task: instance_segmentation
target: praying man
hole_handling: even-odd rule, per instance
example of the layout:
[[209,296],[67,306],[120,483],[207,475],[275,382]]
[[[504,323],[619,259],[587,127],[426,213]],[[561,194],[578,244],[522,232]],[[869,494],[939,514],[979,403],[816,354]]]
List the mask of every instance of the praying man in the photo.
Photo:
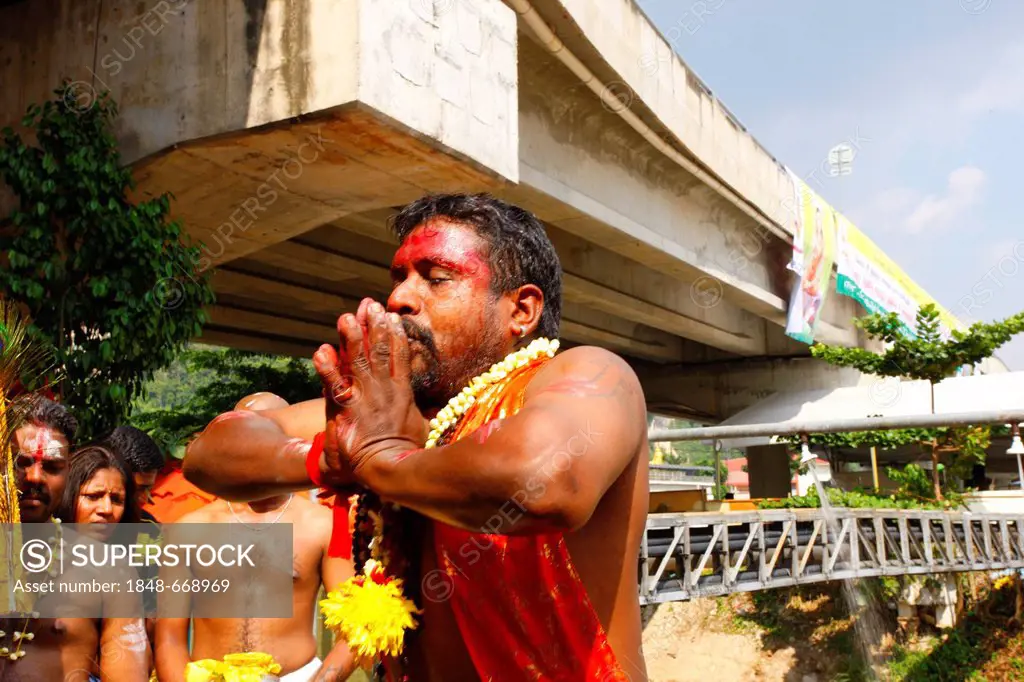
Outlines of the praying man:
[[[372,492],[386,513],[395,504],[422,522],[421,527],[392,524],[381,538],[409,570],[403,580],[421,611],[400,655],[382,662],[388,679],[411,681],[543,679],[644,682],[647,678],[641,650],[641,623],[637,591],[637,559],[648,507],[646,404],[637,376],[623,359],[604,349],[583,346],[557,352],[561,304],[561,265],[541,223],[529,212],[487,195],[426,196],[401,210],[392,223],[400,244],[391,264],[392,289],[385,303],[368,299],[338,319],[339,346],[324,345],[312,355],[325,397],[278,410],[222,414],[189,446],[183,472],[191,482],[227,500],[244,501],[306,489],[313,483],[339,491],[355,488]],[[355,538],[356,571],[365,548]]]

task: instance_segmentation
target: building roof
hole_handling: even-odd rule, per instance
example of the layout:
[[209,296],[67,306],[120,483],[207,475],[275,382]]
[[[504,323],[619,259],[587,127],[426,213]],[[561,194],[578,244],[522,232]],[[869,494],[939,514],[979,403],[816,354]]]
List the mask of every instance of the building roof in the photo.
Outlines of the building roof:
[[728,470],[728,477],[726,481],[726,486],[740,489],[749,489],[749,474],[743,470],[747,463],[746,457],[726,460],[724,462]]

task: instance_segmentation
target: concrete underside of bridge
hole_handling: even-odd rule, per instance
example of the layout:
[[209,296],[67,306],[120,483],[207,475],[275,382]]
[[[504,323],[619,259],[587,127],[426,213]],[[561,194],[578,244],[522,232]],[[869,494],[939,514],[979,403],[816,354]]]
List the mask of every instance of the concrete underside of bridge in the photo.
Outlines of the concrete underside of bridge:
[[[84,98],[108,88],[122,111],[116,129],[125,161],[134,164],[140,197],[172,192],[174,215],[205,248],[198,268],[213,267],[217,304],[199,341],[308,357],[319,343],[335,340],[334,321],[366,295],[384,299],[391,285],[387,268],[396,245],[385,223],[396,208],[428,192],[491,192],[531,210],[545,223],[565,270],[562,338],[570,344],[596,344],[623,354],[640,373],[652,410],[716,422],[775,390],[848,385],[865,379],[807,358],[807,347],[784,336],[783,327],[792,279],[785,266],[791,254],[792,226],[780,209],[793,190],[781,168],[705,89],[629,0],[610,0],[599,9],[582,0],[533,0],[534,17],[552,28],[566,45],[555,52],[517,12],[521,1],[432,2],[427,0],[228,0],[222,3],[164,0],[149,6],[123,0],[25,0],[0,8],[0,67],[4,84],[0,123],[12,123],[66,78],[77,81]],[[864,346],[851,320],[863,312],[852,300],[832,294],[824,309],[820,335],[827,342]],[[609,106],[564,61],[566,53],[616,93],[621,107]],[[692,165],[687,169],[665,154],[623,116],[624,109]],[[641,68],[644,54],[656,56],[660,70],[652,74]]]

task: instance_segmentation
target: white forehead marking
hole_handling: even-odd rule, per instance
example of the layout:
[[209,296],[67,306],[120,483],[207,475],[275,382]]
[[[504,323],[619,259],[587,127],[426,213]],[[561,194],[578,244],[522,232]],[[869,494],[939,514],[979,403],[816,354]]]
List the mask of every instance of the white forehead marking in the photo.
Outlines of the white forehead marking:
[[35,437],[29,445],[31,454],[35,456],[50,458],[55,458],[64,459],[63,445],[59,440],[52,438],[49,429],[43,428],[37,429]]

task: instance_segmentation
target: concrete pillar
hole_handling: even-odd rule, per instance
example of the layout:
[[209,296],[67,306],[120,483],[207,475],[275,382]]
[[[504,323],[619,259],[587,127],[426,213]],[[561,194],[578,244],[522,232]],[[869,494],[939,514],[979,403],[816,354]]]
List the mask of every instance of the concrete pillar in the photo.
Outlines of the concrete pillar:
[[936,605],[936,628],[945,629],[956,627],[957,586],[955,576],[950,573],[937,576],[939,584],[935,591],[937,592],[935,601]]
[[897,604],[897,621],[900,628],[909,637],[917,632],[920,622],[918,614],[918,606],[922,600],[922,590],[924,579],[919,576],[906,576],[901,579],[901,589]]
[[750,485],[750,498],[780,498],[789,497],[791,490],[791,480],[792,476],[789,467],[789,454],[785,445],[768,445],[747,447],[747,463]]
[[904,636],[911,637],[917,633],[920,625],[917,607],[902,600],[898,601],[897,616],[897,623],[900,630]]
[[898,602],[897,609],[897,615],[899,619],[903,620],[916,619],[917,615],[917,610],[916,606],[901,600]]
[[[958,596],[955,574],[940,574],[931,576],[908,576],[903,579],[903,585],[898,604],[898,618],[902,627],[911,629],[916,628],[918,607],[934,607],[934,626],[939,629],[947,629],[955,627]],[[926,611],[924,615],[929,624],[931,620]],[[931,582],[935,586],[928,586]]]

